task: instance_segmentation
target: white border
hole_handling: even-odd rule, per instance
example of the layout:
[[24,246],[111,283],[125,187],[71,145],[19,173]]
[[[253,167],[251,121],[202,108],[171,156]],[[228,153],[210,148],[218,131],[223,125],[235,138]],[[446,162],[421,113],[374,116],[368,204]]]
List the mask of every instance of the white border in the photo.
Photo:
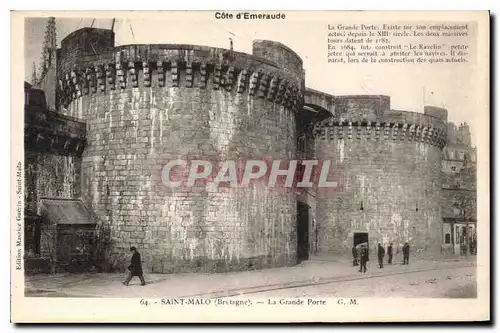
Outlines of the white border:
[[[60,9],[63,3],[66,10],[87,10],[91,8],[96,10],[117,9],[129,10],[152,9],[156,10],[163,9],[255,9],[321,9],[329,9],[384,10],[409,9],[458,10],[491,9],[493,14],[498,14],[498,1],[465,1],[442,1],[438,2],[434,0],[416,1],[410,3],[398,1],[378,1],[374,2],[366,0],[353,2],[338,1],[317,1],[313,3],[302,1],[287,1],[281,4],[268,0],[261,0],[237,4],[233,1],[218,1],[209,3],[198,1],[184,1],[166,6],[166,1],[155,1],[147,4],[143,2],[131,1],[121,1],[119,6],[96,0],[89,0],[78,2],[47,1],[37,2],[31,0],[13,4],[16,10],[51,9]],[[0,83],[6,86],[2,90],[5,94],[2,100],[5,105],[3,122],[0,122],[3,127],[0,132],[4,139],[4,144],[0,145],[3,155],[10,155],[10,143],[10,128],[10,80],[3,79]],[[10,212],[10,181],[7,177],[3,177],[0,185],[3,190],[0,202],[3,213]],[[0,32],[3,36],[4,45],[10,45],[10,14],[7,9],[1,12],[5,15],[2,21],[4,25]],[[4,274],[4,278],[9,281],[4,281],[5,299],[10,296],[10,274]],[[10,244],[9,232],[2,233],[4,247]],[[10,64],[10,52],[5,51],[1,54],[5,57],[3,63],[5,65]],[[10,164],[3,163],[2,167],[5,175],[10,172]],[[9,248],[4,253],[4,258],[10,263]],[[498,88],[491,92],[494,96],[498,95]],[[8,323],[10,318],[3,318],[2,323]],[[494,30],[498,33],[498,19]],[[498,34],[494,34],[495,42],[498,42]],[[420,329],[428,331],[433,328],[426,327]],[[6,330],[13,330],[14,328],[11,324]],[[8,6],[9,2],[5,1],[1,4]],[[495,127],[496,129],[499,121],[497,116]],[[254,329],[263,330],[262,326]],[[176,329],[170,326],[169,330]],[[11,220],[6,215],[7,221]],[[2,312],[7,315],[7,310]],[[498,236],[498,228],[495,236]],[[495,201],[493,207],[497,206]],[[496,267],[494,262],[492,268]],[[386,329],[384,326],[379,329]]]

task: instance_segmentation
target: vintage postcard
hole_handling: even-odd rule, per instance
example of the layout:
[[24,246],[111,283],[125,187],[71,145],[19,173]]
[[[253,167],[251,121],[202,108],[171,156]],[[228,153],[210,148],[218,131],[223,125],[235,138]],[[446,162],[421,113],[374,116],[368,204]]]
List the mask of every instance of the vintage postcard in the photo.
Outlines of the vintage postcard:
[[488,11],[451,12],[275,11],[55,12],[12,12],[12,173],[11,266],[12,322],[355,322],[490,321],[490,264],[489,119],[490,19]]

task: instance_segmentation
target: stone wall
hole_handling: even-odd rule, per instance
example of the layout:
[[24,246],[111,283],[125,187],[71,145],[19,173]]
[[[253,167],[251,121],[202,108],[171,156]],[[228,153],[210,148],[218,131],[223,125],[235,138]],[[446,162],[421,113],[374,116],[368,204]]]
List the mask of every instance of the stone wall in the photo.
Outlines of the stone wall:
[[384,113],[390,109],[390,98],[387,96],[378,96],[356,95],[354,96],[339,96],[335,97],[335,118],[341,121],[351,121],[355,120],[364,121],[374,121],[379,120],[383,117]]
[[427,115],[437,118],[441,119],[442,121],[446,122],[448,117],[448,113],[447,109],[442,108],[433,106],[424,106],[424,114]]
[[307,88],[304,94],[304,104],[306,107],[309,106],[324,112],[334,114],[335,112],[336,101],[334,96],[313,89]]
[[[295,140],[293,114],[282,107],[259,100],[240,98],[230,93],[210,90],[201,93],[191,89],[172,89],[145,93],[152,98],[142,98],[143,94],[131,92],[112,94],[108,98],[96,101],[97,112],[88,115],[89,130],[87,138],[90,144],[84,154],[82,182],[83,198],[102,220],[111,224],[118,266],[123,264],[128,247],[134,245],[142,249],[145,265],[149,271],[167,271],[171,269],[196,269],[198,265],[207,270],[220,259],[221,265],[244,266],[243,260],[255,257],[265,265],[268,259],[275,265],[293,262],[294,246],[295,201],[293,193],[283,193],[264,189],[251,191],[247,188],[196,192],[193,188],[166,194],[160,182],[159,173],[169,159],[197,157],[216,160],[258,158],[265,155],[286,159],[295,154]],[[113,106],[109,100],[117,101]]]
[[37,213],[37,204],[42,197],[74,198],[80,196],[80,176],[81,158],[74,156],[68,156],[48,154],[42,154],[38,152],[25,151],[25,215],[33,215]]
[[265,53],[257,57],[221,49],[181,45],[139,45],[118,47],[114,54],[115,62],[96,66],[91,62],[60,76],[63,83],[60,93],[67,105],[67,114],[86,120],[88,145],[84,153],[82,167],[82,198],[110,228],[112,241],[111,259],[115,268],[125,269],[129,258],[128,248],[133,245],[141,252],[145,270],[149,272],[204,271],[224,271],[290,265],[296,263],[296,199],[293,191],[258,187],[206,189],[180,188],[168,191],[160,182],[160,173],[167,160],[178,158],[197,158],[215,160],[235,159],[240,160],[269,158],[292,159],[296,153],[295,113],[301,102],[301,68],[286,72]]
[[40,245],[40,258],[50,258],[52,262],[53,260],[57,260],[57,225],[50,223],[45,223],[41,226]]
[[292,50],[286,46],[278,42],[263,40],[253,40],[253,55],[259,57],[267,59],[278,65],[291,74],[300,81],[304,81],[304,71],[302,67],[302,59]]

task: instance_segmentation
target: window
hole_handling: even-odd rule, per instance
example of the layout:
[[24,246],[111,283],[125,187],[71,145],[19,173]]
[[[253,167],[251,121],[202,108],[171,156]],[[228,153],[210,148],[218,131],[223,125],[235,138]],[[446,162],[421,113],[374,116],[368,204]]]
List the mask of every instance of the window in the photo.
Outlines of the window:
[[451,231],[452,233],[451,224],[449,223],[444,223],[443,225],[444,243],[447,244],[451,244]]
[[452,171],[456,171],[456,167],[454,166],[452,166],[451,169]]

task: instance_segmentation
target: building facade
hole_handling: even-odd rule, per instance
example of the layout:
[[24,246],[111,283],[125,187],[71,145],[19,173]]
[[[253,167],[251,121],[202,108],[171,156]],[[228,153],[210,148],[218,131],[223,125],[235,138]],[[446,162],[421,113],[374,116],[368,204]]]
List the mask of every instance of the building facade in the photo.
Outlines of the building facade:
[[442,169],[442,175],[443,179],[442,186],[443,236],[443,251],[456,254],[475,254],[477,242],[477,194],[476,179],[477,175],[476,158],[476,150],[471,144],[471,137],[469,127],[467,123],[463,123],[458,127],[452,123],[448,123],[448,137],[447,144],[443,150]]

